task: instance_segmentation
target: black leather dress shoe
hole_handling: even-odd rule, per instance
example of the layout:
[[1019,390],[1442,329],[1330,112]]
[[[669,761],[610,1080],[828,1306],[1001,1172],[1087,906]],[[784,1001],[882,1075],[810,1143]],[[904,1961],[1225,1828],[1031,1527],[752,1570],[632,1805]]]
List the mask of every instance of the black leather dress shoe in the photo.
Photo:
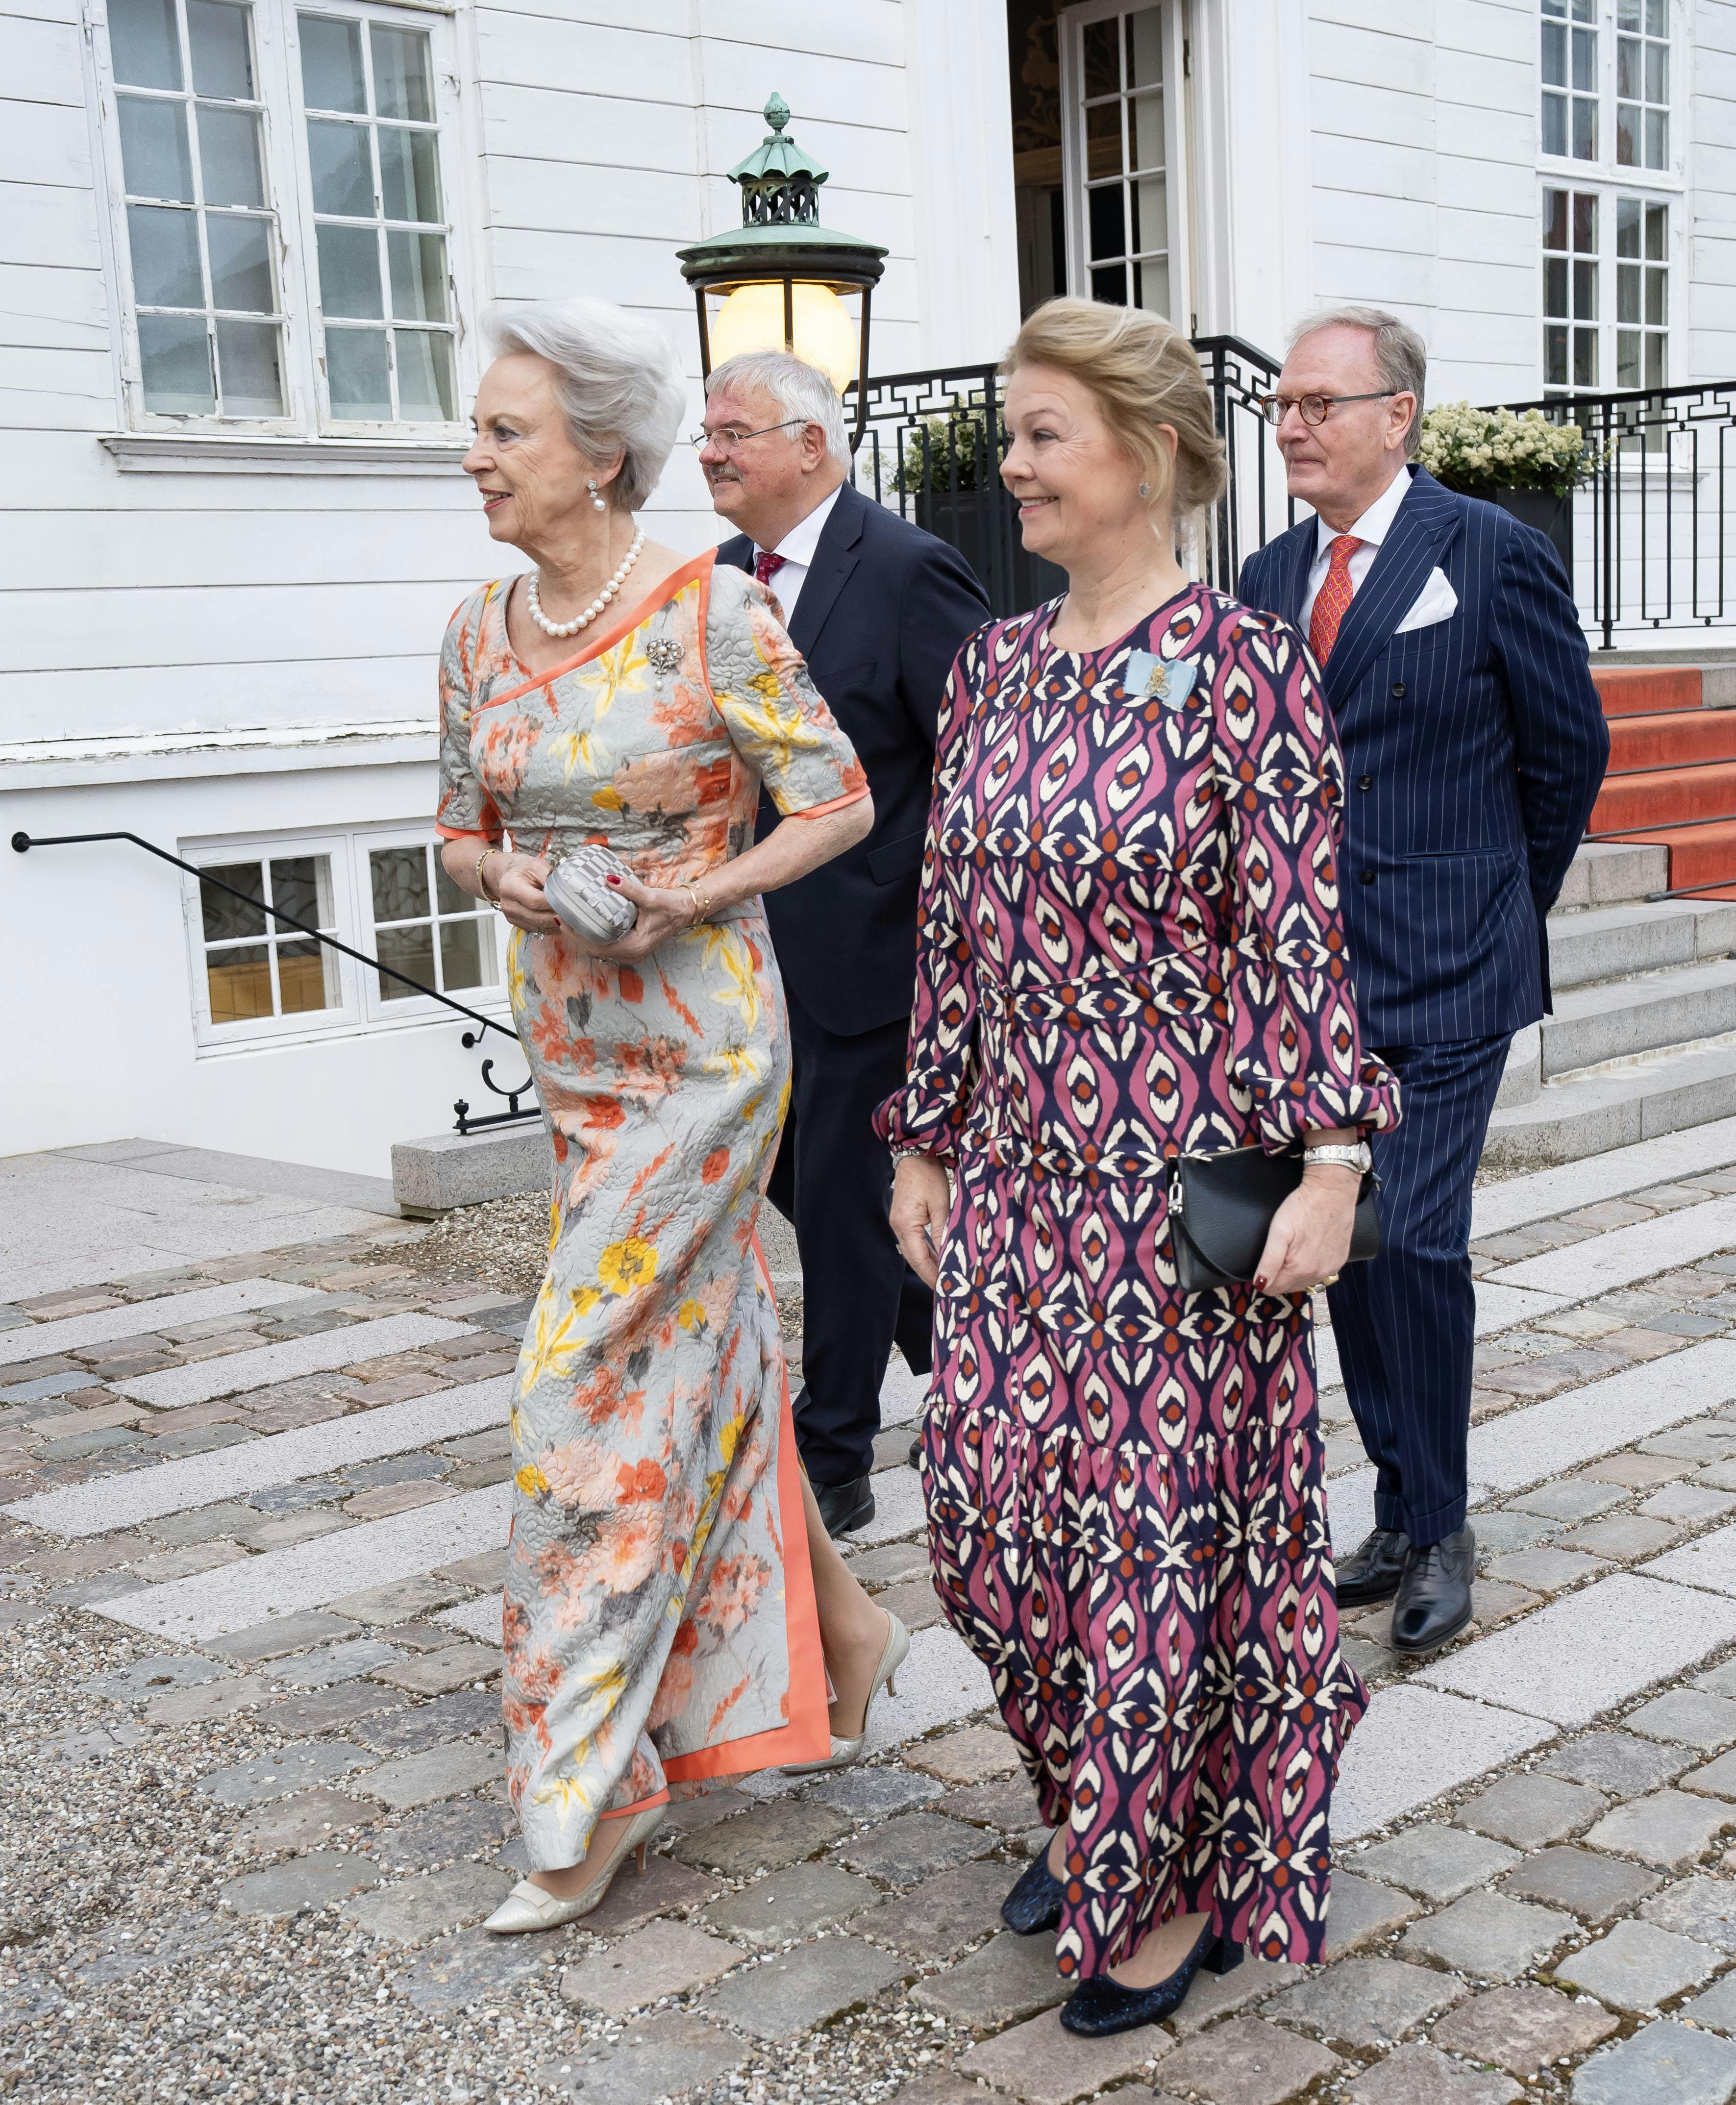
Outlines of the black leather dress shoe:
[[1469,1627],[1473,1614],[1471,1589],[1475,1563],[1475,1540],[1469,1525],[1437,1544],[1411,1548],[1395,1601],[1390,1638],[1392,1649],[1410,1654],[1429,1652],[1451,1641]]
[[876,1506],[870,1477],[866,1477],[844,1483],[824,1486],[814,1482],[812,1486],[819,1513],[828,1535],[834,1538],[865,1526],[875,1518]]
[[919,1432],[911,1442],[908,1452],[909,1466],[914,1469],[919,1469],[923,1441],[922,1436]]
[[1107,1974],[1084,1978],[1059,2013],[1062,2026],[1076,2035],[1093,2037],[1118,2033],[1161,2021],[1179,2008],[1201,1968],[1221,1976],[1241,1964],[1244,1954],[1241,1944],[1226,1942],[1208,1926],[1183,1964],[1171,1975],[1144,1991],[1126,1988]]
[[1045,1851],[1034,1860],[1002,1902],[1000,1914],[1006,1924],[1018,1935],[1027,1936],[1059,1928],[1064,1887],[1048,1870]]
[[1376,1528],[1349,1557],[1336,1565],[1336,1598],[1341,1608],[1373,1605],[1392,1598],[1398,1591],[1411,1545],[1403,1531]]

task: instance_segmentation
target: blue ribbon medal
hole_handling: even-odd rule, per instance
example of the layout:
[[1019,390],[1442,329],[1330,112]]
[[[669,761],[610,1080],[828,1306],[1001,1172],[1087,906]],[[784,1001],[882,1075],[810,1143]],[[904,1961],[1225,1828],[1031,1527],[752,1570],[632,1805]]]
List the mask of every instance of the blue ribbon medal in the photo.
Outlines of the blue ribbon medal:
[[1148,651],[1131,652],[1121,677],[1121,685],[1130,699],[1157,698],[1170,710],[1181,711],[1193,689],[1198,672],[1197,659],[1166,660]]

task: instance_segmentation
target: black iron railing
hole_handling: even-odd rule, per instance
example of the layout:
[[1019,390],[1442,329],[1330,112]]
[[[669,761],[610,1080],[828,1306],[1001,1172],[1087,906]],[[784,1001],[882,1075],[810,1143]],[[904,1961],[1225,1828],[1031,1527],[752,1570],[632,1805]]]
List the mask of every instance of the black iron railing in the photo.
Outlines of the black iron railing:
[[1736,449],[1736,381],[1657,390],[1566,395],[1506,407],[1539,410],[1552,422],[1578,425],[1594,464],[1589,478],[1564,505],[1559,544],[1571,549],[1573,583],[1582,618],[1606,650],[1614,648],[1616,636],[1670,630],[1704,630],[1736,621],[1736,543],[1727,524]]
[[[1024,610],[1065,589],[1064,573],[1024,549],[1014,507],[999,479],[1007,440],[1000,418],[1004,384],[992,364],[884,377],[868,382],[864,439],[857,457],[857,482],[862,491],[959,549],[981,578],[997,618]],[[1197,555],[1199,571],[1211,583],[1232,591],[1242,559],[1295,516],[1284,491],[1282,463],[1256,403],[1276,378],[1277,362],[1234,337],[1195,340],[1231,466],[1230,492],[1208,516]]]
[[[496,1035],[520,1045],[515,1030],[323,932],[284,910],[228,883],[210,869],[195,865],[131,831],[109,831],[69,836],[34,836],[22,829],[11,834],[10,845],[20,855],[35,848],[120,841],[130,843],[263,914],[268,924],[279,923],[466,1017],[474,1027],[463,1033],[460,1042],[467,1050],[477,1047],[485,1034]],[[479,1070],[483,1086],[509,1105],[507,1112],[471,1118],[468,1101],[456,1100],[454,1129],[462,1135],[498,1125],[539,1118],[539,1108],[520,1109],[520,1097],[533,1093],[530,1077],[515,1088],[503,1088],[493,1079],[493,1060],[484,1058]]]
[[[1505,406],[1580,425],[1592,464],[1587,482],[1568,500],[1523,491],[1501,501],[1550,534],[1568,567],[1585,625],[1606,650],[1653,632],[1736,625],[1736,538],[1727,517],[1736,473],[1736,382],[1646,391],[1568,395]],[[997,617],[1021,611],[1064,589],[1063,573],[1023,549],[1015,510],[998,478],[1007,439],[1000,419],[1003,385],[992,364],[870,378],[856,478],[862,490],[960,549],[981,577]],[[1229,467],[1228,493],[1206,518],[1193,566],[1209,583],[1233,592],[1245,558],[1297,519],[1273,434],[1258,407],[1277,380],[1279,360],[1235,336],[1195,338]]]

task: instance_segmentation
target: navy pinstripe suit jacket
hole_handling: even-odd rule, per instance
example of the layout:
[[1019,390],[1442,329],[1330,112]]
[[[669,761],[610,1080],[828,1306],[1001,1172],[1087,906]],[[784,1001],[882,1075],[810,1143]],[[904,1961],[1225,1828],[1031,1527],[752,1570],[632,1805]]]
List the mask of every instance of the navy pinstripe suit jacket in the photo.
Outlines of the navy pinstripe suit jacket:
[[[1323,679],[1345,755],[1347,807],[1341,897],[1364,1036],[1376,1048],[1437,1044],[1510,1033],[1534,1021],[1550,1006],[1546,915],[1562,887],[1600,785],[1609,744],[1582,628],[1559,558],[1545,537],[1493,505],[1452,492],[1418,468],[1388,534],[1345,617]],[[1249,557],[1240,574],[1243,602],[1298,623],[1318,540],[1312,516]],[[1447,619],[1401,636],[1394,632],[1438,566],[1459,601]]]

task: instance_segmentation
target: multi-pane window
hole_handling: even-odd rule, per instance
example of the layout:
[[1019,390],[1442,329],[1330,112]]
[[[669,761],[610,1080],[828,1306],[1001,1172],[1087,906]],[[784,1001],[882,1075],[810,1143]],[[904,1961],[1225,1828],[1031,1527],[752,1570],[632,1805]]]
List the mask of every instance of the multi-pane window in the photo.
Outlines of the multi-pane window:
[[1544,193],[1544,376],[1546,388],[1596,388],[1599,373],[1599,199],[1596,194],[1547,188]]
[[144,407],[159,413],[276,418],[284,415],[282,311],[276,262],[279,245],[266,176],[253,7],[228,0],[111,0],[109,17]]
[[454,161],[445,135],[456,115],[450,26],[373,0],[297,9],[293,0],[107,0],[108,38],[100,64],[114,112],[114,187],[130,297],[129,394],[136,420],[243,421],[356,434],[458,423],[459,310],[454,287]]
[[[420,826],[410,829],[364,828],[283,839],[213,844],[192,852],[199,873],[187,881],[186,907],[196,983],[194,1003],[200,1039],[210,1048],[450,1017],[429,995],[441,994],[464,1006],[498,1010],[503,995],[503,939],[511,932],[494,909],[463,893],[443,871],[437,842]],[[353,956],[316,941],[302,929],[315,929],[348,947]]]
[[1170,304],[1161,8],[1154,5],[1087,23],[1081,29],[1087,253],[1092,297],[1111,303],[1144,307],[1167,316]]
[[427,31],[306,12],[298,18],[329,410],[334,422],[452,422],[456,414],[445,207],[430,41]]
[[1599,71],[1598,0],[1541,0],[1541,150],[1548,154],[1591,161],[1599,158]]
[[1616,0],[1616,158],[1620,166],[1664,171],[1670,167],[1670,0]]
[[1667,384],[1669,208],[1667,203],[1635,197],[1617,199],[1616,385],[1619,389],[1661,388]]
[[[1668,384],[1670,207],[1664,199],[1549,188],[1543,191],[1543,364],[1546,392],[1594,390],[1607,385],[1619,390],[1660,388]],[[1605,250],[1613,234],[1613,257]]]
[[[454,885],[440,863],[436,842],[373,848],[368,858],[375,954],[380,962],[420,984],[444,992],[494,986],[499,976],[493,914]],[[417,989],[378,973],[378,999],[385,1002],[417,999]]]
[[214,1027],[338,1009],[342,1005],[337,954],[221,887],[227,886],[326,933],[337,934],[331,859],[325,854],[208,865],[199,884],[199,906],[206,990],[210,1021]]

